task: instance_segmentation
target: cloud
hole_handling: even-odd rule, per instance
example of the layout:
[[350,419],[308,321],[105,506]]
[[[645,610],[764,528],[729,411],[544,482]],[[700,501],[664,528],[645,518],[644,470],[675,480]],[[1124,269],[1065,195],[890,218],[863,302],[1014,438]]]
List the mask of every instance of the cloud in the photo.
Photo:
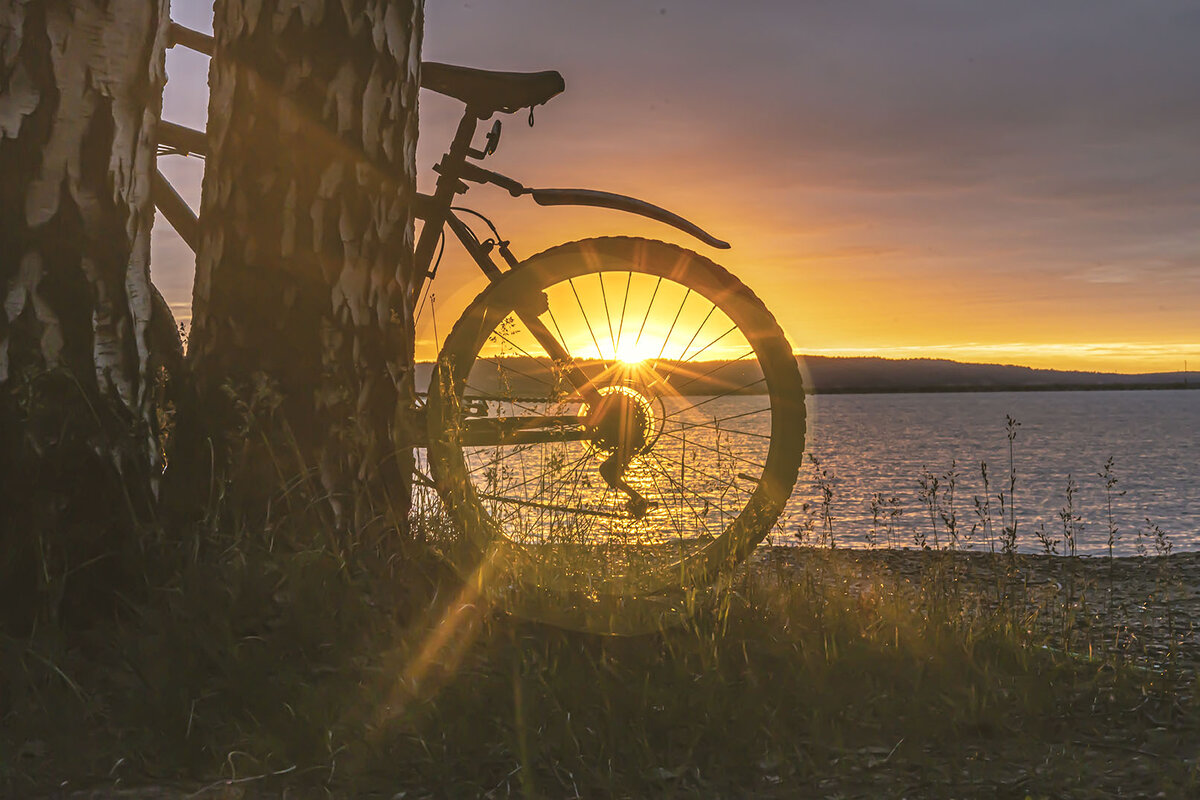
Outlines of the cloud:
[[[1200,8],[1175,2],[1107,0],[999,3],[783,0],[567,3],[556,0],[477,0],[427,4],[424,58],[496,69],[561,70],[568,90],[536,113],[536,128],[526,129],[523,114],[508,118],[500,151],[488,165],[534,186],[585,186],[639,195],[689,216],[736,242],[724,260],[764,295],[789,299],[779,317],[795,337],[817,318],[858,341],[895,335],[913,318],[941,319],[938,335],[960,340],[1012,342],[1020,324],[1041,335],[1098,341],[1114,324],[1129,341],[1194,341],[1200,280]],[[492,214],[523,254],[557,239],[628,230],[671,238],[672,232],[607,212],[531,209],[498,193],[476,190],[466,200]],[[427,171],[448,140],[460,109],[453,102],[422,92],[419,167]],[[197,65],[172,66],[168,108],[187,116],[205,104]],[[839,301],[857,280],[887,295],[892,307],[853,319],[817,307]],[[202,25],[205,0],[175,0],[176,14]],[[446,273],[469,270],[451,251]],[[1070,320],[1054,329],[1041,322],[1048,314]]]

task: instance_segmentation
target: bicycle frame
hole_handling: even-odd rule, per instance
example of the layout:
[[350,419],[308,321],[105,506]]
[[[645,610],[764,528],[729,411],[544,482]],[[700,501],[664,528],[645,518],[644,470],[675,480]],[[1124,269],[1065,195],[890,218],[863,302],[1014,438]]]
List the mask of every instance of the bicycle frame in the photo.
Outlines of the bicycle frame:
[[[602,207],[637,214],[675,227],[715,248],[726,249],[731,246],[673,212],[639,199],[619,194],[583,189],[539,189],[526,187],[512,179],[468,162],[468,157],[480,160],[494,153],[499,139],[500,123],[496,122],[488,136],[488,146],[482,151],[470,147],[481,119],[468,107],[460,121],[449,149],[434,168],[440,175],[433,195],[418,194],[415,215],[426,223],[415,249],[415,265],[422,278],[414,287],[417,297],[428,274],[439,238],[447,225],[488,278],[494,281],[503,272],[486,251],[481,251],[469,228],[450,208],[455,195],[467,191],[466,181],[499,185],[515,197],[528,194],[541,206],[572,205]],[[196,218],[160,171],[155,182],[155,203],[192,249],[196,249]],[[159,127],[160,147],[176,154],[206,156],[205,133],[161,120]],[[212,56],[214,47],[213,37],[172,22],[169,29],[169,46],[181,46]],[[509,268],[517,264],[504,242],[500,242],[500,252]]]
[[[467,192],[469,183],[498,185],[515,197],[529,194],[538,205],[576,205],[608,208],[644,216],[672,226],[713,247],[723,249],[731,246],[680,216],[646,201],[623,195],[586,189],[534,189],[468,160],[480,161],[497,150],[501,122],[494,122],[483,151],[471,147],[480,123],[495,115],[479,116],[468,106],[457,127],[449,148],[434,168],[439,176],[433,194],[417,193],[414,214],[424,224],[413,253],[416,276],[406,301],[412,306],[434,274],[433,263],[440,239],[448,228],[486,277],[494,282],[520,264],[503,239],[480,241],[468,224],[453,211],[454,196]],[[540,441],[582,439],[588,436],[579,417],[533,416],[519,419],[469,418],[465,439],[489,443],[501,439],[507,442],[536,439]],[[602,401],[593,383],[576,364],[575,360],[532,310],[517,312],[520,318],[589,407]],[[194,253],[198,246],[198,223],[195,215],[159,170],[152,189],[155,205]],[[206,155],[207,146],[204,132],[163,121],[158,127],[160,154]],[[211,56],[215,45],[212,37],[172,22],[169,32],[169,46],[180,45]],[[493,249],[501,255],[502,264],[493,259]]]

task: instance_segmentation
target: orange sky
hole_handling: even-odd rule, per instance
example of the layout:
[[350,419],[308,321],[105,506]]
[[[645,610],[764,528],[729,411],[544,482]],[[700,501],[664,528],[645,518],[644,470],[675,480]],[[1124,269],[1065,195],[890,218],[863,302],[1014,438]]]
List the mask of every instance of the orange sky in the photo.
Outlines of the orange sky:
[[[1200,48],[1200,18],[1156,5],[1076,4],[999,7],[925,3],[901,15],[888,4],[819,8],[786,3],[570,4],[529,2],[428,5],[424,58],[498,69],[560,69],[568,91],[537,111],[534,129],[519,114],[506,119],[500,150],[486,165],[530,185],[605,189],[640,197],[680,213],[735,246],[719,252],[657,223],[612,211],[542,207],[491,188],[476,188],[460,201],[491,216],[520,257],[562,241],[594,235],[643,235],[694,248],[740,275],[776,314],[798,353],[927,357],[1056,368],[1132,372],[1200,369]],[[165,116],[195,126],[202,125],[205,59],[173,51]],[[440,337],[484,281],[452,242],[434,288]],[[154,277],[181,317],[186,317],[192,271],[188,252],[159,225],[155,230]],[[447,141],[459,106],[423,91],[418,167],[425,175]],[[195,199],[200,165],[163,159],[167,173]],[[174,17],[200,28],[210,15],[201,1],[175,0]],[[418,357],[434,355],[433,314],[422,313]]]

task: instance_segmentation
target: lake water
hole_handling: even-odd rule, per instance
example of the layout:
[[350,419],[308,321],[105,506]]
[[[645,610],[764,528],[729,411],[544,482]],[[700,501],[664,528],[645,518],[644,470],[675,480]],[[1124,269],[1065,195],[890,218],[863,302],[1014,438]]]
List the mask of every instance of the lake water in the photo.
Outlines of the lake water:
[[[1003,549],[1003,531],[1015,512],[1017,550],[1071,552],[1083,555],[1107,554],[1110,526],[1115,528],[1113,551],[1119,555],[1200,549],[1200,391],[1125,391],[826,395],[807,397],[809,423],[805,459],[797,485],[769,539],[776,544]],[[621,474],[650,503],[647,512],[632,513],[628,494],[611,489],[602,473],[606,454],[581,441],[467,447],[466,470],[486,508],[515,542],[550,545],[650,546],[660,553],[692,551],[730,524],[755,494],[769,442],[770,410],[765,395],[711,397],[668,397],[650,411],[658,426],[652,446]],[[489,417],[586,413],[577,406],[554,408],[536,401],[489,402]],[[1108,493],[1102,473],[1111,457],[1114,484]],[[1014,419],[1011,466],[1007,418]],[[1015,493],[1009,493],[1010,469],[1016,474]],[[985,490],[982,464],[987,468],[989,484]]]
[[[996,536],[1001,528],[998,493],[1008,489],[1009,461],[1006,414],[1019,422],[1013,447],[1018,549],[1028,552],[1045,550],[1035,533],[1043,524],[1048,539],[1058,539],[1057,551],[1065,552],[1062,512],[1069,476],[1075,481],[1076,553],[1096,555],[1107,552],[1109,524],[1104,479],[1098,476],[1111,456],[1116,484],[1112,498],[1113,518],[1119,534],[1113,551],[1125,555],[1156,551],[1146,520],[1160,527],[1174,551],[1200,549],[1200,391],[1096,391],[1063,392],[825,395],[808,397],[810,419],[807,452],[815,455],[834,494],[829,509],[836,546],[861,547],[889,544],[888,508],[900,508],[889,535],[893,546],[917,546],[921,533],[932,546],[934,534],[919,482],[926,469],[938,478],[943,512],[949,509],[944,495],[952,465],[958,473],[954,499],[961,545],[984,551],[992,546],[982,529],[965,538],[980,523],[973,497],[984,495],[980,464],[987,462],[991,489],[988,493]],[[825,527],[820,486],[808,457],[773,542],[820,541]],[[871,494],[898,499],[895,505],[883,504],[873,522]],[[948,534],[940,512],[935,513],[939,543],[945,546]]]

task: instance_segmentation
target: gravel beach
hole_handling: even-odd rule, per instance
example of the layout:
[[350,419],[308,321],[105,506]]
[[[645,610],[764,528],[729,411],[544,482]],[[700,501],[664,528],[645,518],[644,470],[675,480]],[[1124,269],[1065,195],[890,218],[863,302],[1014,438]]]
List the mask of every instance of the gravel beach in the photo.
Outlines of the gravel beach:
[[943,570],[965,605],[994,609],[1006,580],[1008,598],[1025,604],[1025,619],[1033,630],[1047,634],[1061,625],[1062,609],[1069,606],[1074,612],[1080,647],[1104,642],[1119,649],[1139,665],[1151,668],[1163,667],[1171,657],[1178,669],[1194,674],[1200,666],[1200,642],[1196,629],[1200,622],[1200,553],[1193,552],[1156,556],[1104,558],[1023,554],[1007,555],[962,551],[927,551],[912,549],[835,549],[777,546],[758,547],[749,560],[749,569],[774,571],[785,579],[799,579],[811,572],[824,580],[842,582],[847,592],[918,590],[935,568]]

